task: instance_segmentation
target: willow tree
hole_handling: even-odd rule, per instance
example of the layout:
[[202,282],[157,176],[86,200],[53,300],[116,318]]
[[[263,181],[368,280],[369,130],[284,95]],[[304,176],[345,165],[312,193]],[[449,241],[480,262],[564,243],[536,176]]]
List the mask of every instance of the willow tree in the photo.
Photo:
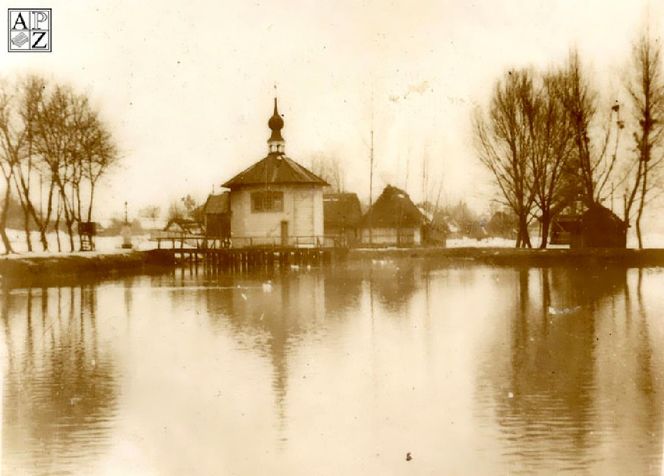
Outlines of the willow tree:
[[54,183],[48,179],[48,172],[39,156],[38,149],[36,145],[36,126],[39,121],[47,85],[46,81],[41,77],[32,75],[16,85],[17,94],[19,99],[16,107],[18,115],[15,128],[17,133],[24,137],[21,158],[15,168],[14,183],[23,212],[25,237],[28,250],[32,252],[32,244],[30,238],[30,221],[36,224],[39,232],[41,245],[43,250],[48,250],[47,232],[52,218],[53,207]]
[[487,113],[477,110],[474,119],[474,135],[476,147],[480,160],[492,174],[501,193],[504,203],[517,217],[518,226],[516,247],[532,247],[528,230],[528,226],[532,218],[535,199],[532,183],[532,165],[531,156],[533,149],[531,125],[534,120],[532,116],[535,99],[533,73],[529,70],[509,71],[495,86]]
[[13,114],[12,107],[12,97],[4,91],[0,91],[0,168],[4,181],[4,190],[2,196],[2,201],[0,213],[0,237],[3,243],[6,254],[13,252],[13,248],[6,231],[6,226],[12,189],[12,181],[14,174],[15,167],[20,159],[22,138],[16,132],[12,126],[12,118]]
[[532,185],[535,203],[537,207],[541,224],[541,237],[540,248],[546,248],[551,224],[553,219],[568,205],[570,196],[574,195],[576,189],[574,181],[570,179],[570,170],[573,154],[574,143],[571,131],[572,122],[564,107],[563,100],[565,80],[565,73],[561,71],[546,72],[541,78],[533,96],[535,99],[531,107],[529,128],[532,147],[530,156],[532,172]]
[[643,248],[642,225],[642,218],[661,167],[663,157],[664,123],[664,80],[662,76],[661,55],[661,46],[646,32],[638,39],[633,48],[631,75],[627,84],[627,89],[631,103],[633,132],[636,153],[628,168],[628,175],[631,171],[631,179],[627,187],[625,198],[625,218],[629,220],[633,207],[636,207],[635,225],[639,248]]
[[[619,118],[619,106],[616,104],[603,113],[599,106],[598,95],[582,66],[579,53],[573,50],[561,77],[561,97],[564,108],[570,122],[570,130],[573,142],[573,163],[570,168],[570,179],[577,182],[577,196],[588,208],[600,204],[607,199],[607,187],[616,169],[622,124]],[[571,201],[576,197],[570,197]]]
[[74,230],[77,223],[92,220],[95,189],[100,179],[117,161],[118,154],[110,132],[85,95],[78,94],[66,85],[50,83],[38,76],[31,76],[15,85],[15,100],[5,108],[6,116],[5,127],[0,130],[4,139],[4,151],[15,151],[11,171],[11,177],[23,211],[27,246],[32,251],[30,236],[30,222],[37,225],[43,250],[48,250],[47,232],[54,225],[59,246],[59,221],[63,217],[69,238],[70,250],[74,251]]
[[320,154],[316,154],[311,160],[311,171],[327,182],[335,193],[342,193],[345,188],[345,171],[340,161],[337,157]]

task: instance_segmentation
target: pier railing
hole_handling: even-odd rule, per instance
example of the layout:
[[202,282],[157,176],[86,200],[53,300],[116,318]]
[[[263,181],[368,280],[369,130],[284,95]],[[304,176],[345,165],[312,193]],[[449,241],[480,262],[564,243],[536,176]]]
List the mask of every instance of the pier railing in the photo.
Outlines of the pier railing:
[[337,236],[312,236],[268,237],[241,237],[221,238],[202,235],[194,235],[182,233],[158,232],[151,235],[151,241],[157,241],[157,249],[197,249],[202,250],[225,249],[264,248],[297,248],[301,249],[334,248],[346,248],[346,243]]

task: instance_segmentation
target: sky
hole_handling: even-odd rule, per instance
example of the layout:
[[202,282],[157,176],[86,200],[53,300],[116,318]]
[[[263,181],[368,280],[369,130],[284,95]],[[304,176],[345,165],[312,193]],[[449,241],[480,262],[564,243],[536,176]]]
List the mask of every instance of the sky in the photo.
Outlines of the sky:
[[[0,71],[8,81],[35,72],[88,94],[111,129],[122,155],[121,163],[106,179],[99,192],[98,220],[121,214],[125,200],[131,213],[153,203],[165,210],[172,201],[188,193],[202,201],[223,182],[265,156],[275,88],[285,123],[286,154],[307,167],[315,156],[335,157],[343,166],[346,190],[368,199],[370,138],[374,130],[374,199],[387,183],[405,188],[417,202],[423,197],[422,164],[426,161],[429,171],[429,197],[435,196],[442,182],[442,200],[452,203],[462,199],[481,212],[496,196],[490,177],[478,162],[472,142],[471,120],[474,109],[487,103],[494,83],[508,68],[531,66],[544,68],[563,62],[571,48],[576,47],[607,98],[618,90],[634,39],[647,22],[658,38],[664,3],[632,1],[333,1],[314,0],[134,1],[61,0],[39,3],[53,9],[53,52],[41,54],[7,53],[7,35],[2,35]],[[34,1],[13,0],[11,8],[33,7]]]

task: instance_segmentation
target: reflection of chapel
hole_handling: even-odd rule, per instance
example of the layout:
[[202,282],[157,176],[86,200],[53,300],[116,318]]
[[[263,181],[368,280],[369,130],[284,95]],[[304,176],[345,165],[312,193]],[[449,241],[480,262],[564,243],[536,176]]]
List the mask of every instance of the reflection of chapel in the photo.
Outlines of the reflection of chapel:
[[269,244],[277,244],[292,246],[300,245],[309,246],[323,241],[323,188],[328,185],[325,181],[285,155],[285,142],[281,133],[285,122],[278,112],[277,98],[274,102],[274,111],[268,122],[271,134],[268,140],[268,155],[222,185],[230,190],[231,236],[234,246]]

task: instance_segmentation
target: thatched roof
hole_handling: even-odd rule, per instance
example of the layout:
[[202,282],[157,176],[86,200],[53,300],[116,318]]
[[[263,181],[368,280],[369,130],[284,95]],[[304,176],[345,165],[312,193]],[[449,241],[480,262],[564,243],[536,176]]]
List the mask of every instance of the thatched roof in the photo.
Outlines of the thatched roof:
[[414,204],[406,192],[394,186],[388,185],[373,205],[362,218],[361,223],[361,227],[386,228],[419,227],[425,222],[425,217]]
[[202,227],[201,223],[191,219],[183,218],[172,218],[167,224],[163,231],[177,232],[181,232],[194,235],[202,233]]
[[335,193],[331,194],[324,194],[323,200],[324,206],[324,226],[327,228],[352,228],[358,225],[362,217],[361,206],[358,198],[355,193]]
[[229,192],[225,192],[215,195],[209,195],[207,200],[204,206],[204,214],[222,214],[229,213],[230,209]]
[[284,184],[308,184],[322,186],[330,185],[319,177],[304,167],[284,155],[283,153],[276,152],[270,154],[266,157],[248,168],[223,184],[224,187],[231,188],[253,185]]
[[612,211],[602,205],[595,203],[584,212],[582,216],[582,222],[589,224],[594,224],[598,223],[602,224],[606,227],[609,226],[614,227],[617,229],[622,229],[626,228],[625,222]]

